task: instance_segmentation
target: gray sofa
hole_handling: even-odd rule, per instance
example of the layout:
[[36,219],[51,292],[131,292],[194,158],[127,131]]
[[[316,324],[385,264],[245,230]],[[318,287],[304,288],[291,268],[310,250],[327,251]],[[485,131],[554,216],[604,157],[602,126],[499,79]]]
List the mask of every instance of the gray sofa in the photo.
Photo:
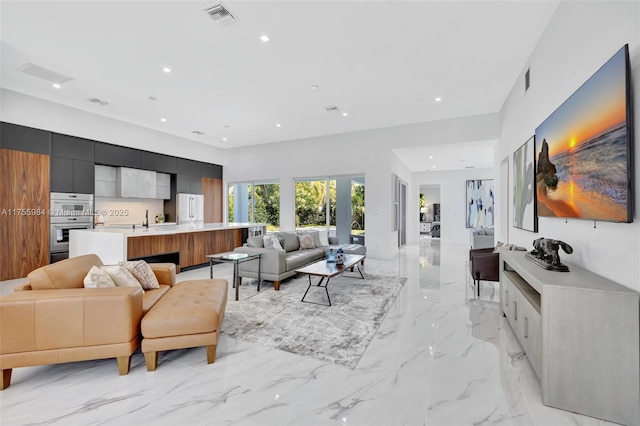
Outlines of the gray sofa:
[[474,228],[470,230],[470,243],[471,249],[494,248],[494,228],[489,228],[481,227],[479,228]]
[[[282,250],[268,248],[264,248],[262,236],[249,237],[245,246],[236,248],[233,252],[246,253],[262,253],[262,262],[261,279],[269,281],[273,281],[275,290],[279,290],[281,281],[295,274],[295,270],[324,258],[330,246],[321,246],[318,231],[282,231],[276,233],[283,248]],[[258,278],[258,262],[245,262],[239,264],[239,277]],[[308,233],[314,236],[314,241],[316,248],[301,250],[298,237],[299,233]],[[337,244],[337,239],[329,237],[329,244]]]

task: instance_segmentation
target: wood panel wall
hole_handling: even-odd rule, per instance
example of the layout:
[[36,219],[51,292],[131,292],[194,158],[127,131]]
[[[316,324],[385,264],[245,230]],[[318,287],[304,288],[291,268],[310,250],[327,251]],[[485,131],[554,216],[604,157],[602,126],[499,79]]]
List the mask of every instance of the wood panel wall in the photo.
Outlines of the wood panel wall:
[[216,223],[223,222],[223,183],[221,179],[202,177],[202,191],[204,198],[204,219],[205,223]]
[[159,235],[132,237],[127,238],[127,258],[136,258],[172,252],[180,252],[180,268],[208,263],[205,255],[233,251],[233,249],[242,245],[242,229],[231,229],[227,230],[192,232],[167,235]]
[[4,149],[0,150],[0,280],[22,278],[35,269],[48,264],[50,259],[49,246],[50,163],[48,155],[38,154]]

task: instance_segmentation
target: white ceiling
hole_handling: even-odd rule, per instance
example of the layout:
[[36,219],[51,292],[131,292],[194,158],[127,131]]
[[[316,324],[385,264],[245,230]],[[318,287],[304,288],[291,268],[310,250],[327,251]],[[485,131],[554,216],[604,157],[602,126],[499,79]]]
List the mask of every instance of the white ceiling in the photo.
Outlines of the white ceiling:
[[495,160],[494,156],[497,140],[489,140],[485,141],[477,141],[449,144],[427,145],[418,147],[402,148],[397,148],[392,150],[407,167],[411,172],[456,170],[467,168],[480,168],[493,167]]
[[[495,112],[500,109],[559,2],[555,1],[224,1],[225,6],[239,18],[234,24],[218,25],[202,11],[213,1],[43,1],[0,1],[1,87],[224,148],[303,138]],[[28,62],[74,78],[55,90],[47,81],[16,71]],[[350,115],[325,112],[324,107],[333,105]],[[110,102],[104,107],[87,101],[91,96]],[[271,40],[265,44],[258,38],[265,33]],[[205,132],[201,137],[191,133],[193,129]],[[173,68],[169,75],[161,70],[165,66]]]

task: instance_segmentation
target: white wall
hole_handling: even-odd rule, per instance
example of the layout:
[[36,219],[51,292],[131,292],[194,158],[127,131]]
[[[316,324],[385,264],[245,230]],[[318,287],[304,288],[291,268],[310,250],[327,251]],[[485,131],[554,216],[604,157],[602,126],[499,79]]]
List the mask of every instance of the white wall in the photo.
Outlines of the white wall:
[[[509,156],[534,133],[536,127],[541,123],[613,55],[625,44],[629,44],[635,104],[635,140],[640,136],[640,32],[640,2],[565,2],[561,3],[532,54],[528,64],[531,70],[531,87],[525,95],[523,82],[524,70],[509,95],[502,109],[501,132],[498,159]],[[510,227],[509,231],[511,242],[531,248],[531,243],[535,238],[544,237],[563,240],[573,246],[575,252],[562,258],[634,289],[640,291],[640,224],[636,213],[633,224],[598,222],[594,229],[594,222],[540,217],[538,234]],[[636,211],[640,203],[640,173],[636,172],[635,183]],[[635,157],[636,171],[640,163],[640,151],[636,142]]]
[[[413,184],[412,197],[419,200],[420,186],[440,184],[441,241],[451,244],[461,244],[469,246],[469,231],[466,227],[466,180],[485,180],[494,179],[495,186],[495,168],[480,168],[472,169],[414,173],[412,178]],[[411,235],[411,241],[417,241],[419,234],[419,229]],[[414,221],[419,222],[417,213]],[[418,204],[416,201],[416,209]]]
[[215,147],[107,117],[4,89],[0,89],[0,121],[46,130],[108,143],[136,148],[149,151],[223,165],[225,160],[225,151]]
[[400,147],[494,139],[498,137],[499,125],[497,113],[484,115],[328,136],[231,149],[227,154],[224,175],[225,182],[235,182],[255,180],[278,180],[281,186],[281,229],[290,230],[295,228],[294,178],[309,177],[351,175],[364,175],[366,182],[366,239],[369,256],[376,258],[389,258],[397,253],[397,233],[392,230],[392,209],[391,174],[395,173],[408,183],[407,228],[407,241],[417,240],[418,230],[418,191],[412,191],[412,174],[391,150]]

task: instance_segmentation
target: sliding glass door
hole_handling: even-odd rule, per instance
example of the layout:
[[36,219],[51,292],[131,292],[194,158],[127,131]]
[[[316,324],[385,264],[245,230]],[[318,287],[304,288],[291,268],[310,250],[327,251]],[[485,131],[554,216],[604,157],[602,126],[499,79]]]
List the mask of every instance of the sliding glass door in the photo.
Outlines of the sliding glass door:
[[330,235],[337,237],[340,244],[347,244],[353,242],[364,244],[364,218],[365,214],[364,201],[365,190],[364,177],[347,177],[305,178],[295,180],[295,216],[297,229],[310,228],[328,228]]
[[318,228],[333,227],[335,230],[335,180],[327,179],[298,179],[295,184],[295,189],[296,229],[309,228],[309,227]]

